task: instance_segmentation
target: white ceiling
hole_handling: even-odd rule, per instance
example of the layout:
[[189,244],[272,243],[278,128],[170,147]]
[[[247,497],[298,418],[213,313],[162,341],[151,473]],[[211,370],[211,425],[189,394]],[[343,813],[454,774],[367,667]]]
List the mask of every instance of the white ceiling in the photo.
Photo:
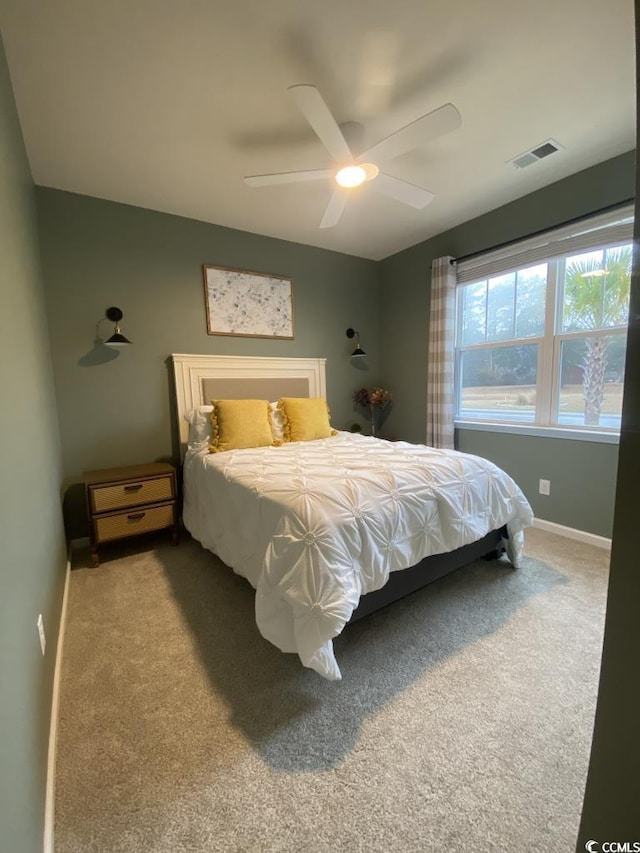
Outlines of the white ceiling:
[[[636,147],[633,0],[351,0],[1,0],[0,24],[33,178],[37,183],[378,260],[557,180]],[[297,83],[316,84],[339,122],[358,121],[365,125],[364,144],[372,143],[446,102],[455,103],[463,118],[462,128],[384,165],[385,171],[430,189],[437,198],[420,212],[364,187],[355,192],[335,229],[317,228],[332,191],[330,180],[253,189],[243,183],[243,175],[332,166],[328,153],[301,116],[287,87]],[[552,137],[564,149],[527,169],[517,170],[507,161]]]

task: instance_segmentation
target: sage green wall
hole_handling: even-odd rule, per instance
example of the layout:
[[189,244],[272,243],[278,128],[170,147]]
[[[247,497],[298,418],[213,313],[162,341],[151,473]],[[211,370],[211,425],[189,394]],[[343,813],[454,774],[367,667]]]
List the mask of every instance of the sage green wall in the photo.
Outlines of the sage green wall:
[[[456,257],[475,252],[558,225],[568,220],[634,197],[634,152],[628,152],[542,189],[381,261],[381,381],[394,392],[394,407],[387,430],[411,441],[424,442],[426,433],[426,401],[430,276],[430,266],[434,258],[447,255]],[[569,440],[543,439],[457,430],[459,448],[486,457],[507,470],[511,469],[523,487],[538,517],[610,538],[613,511],[617,446]],[[552,496],[538,496],[537,485],[539,478],[552,479]]]
[[[610,538],[612,529],[618,455],[618,445],[545,437],[522,437],[512,434],[457,429],[456,447],[460,450],[489,458],[509,473],[520,486],[531,502],[537,517]],[[538,494],[539,478],[551,480],[551,495],[544,496]]]
[[[3,394],[0,415],[0,584],[0,851],[30,853],[42,850],[47,756],[54,665],[66,561],[60,497],[61,468],[58,429],[38,252],[34,189],[24,149],[2,45],[0,40],[0,315],[3,319],[3,357],[0,361],[0,385]],[[48,643],[45,658],[41,655],[36,626],[37,614],[43,614]]]
[[[59,410],[65,484],[69,489],[66,503],[67,529],[72,536],[85,535],[81,489],[76,488],[83,470],[175,457],[175,432],[166,359],[172,353],[326,357],[328,398],[335,426],[346,429],[355,419],[351,397],[356,387],[378,381],[379,293],[377,264],[371,261],[161,213],[51,189],[37,188],[38,215],[56,388]],[[295,337],[293,341],[211,336],[206,333],[202,263],[287,275],[293,278]],[[120,351],[95,348],[96,326],[110,305],[120,306],[124,314],[121,330],[134,344]],[[354,345],[344,334],[349,325],[359,329],[368,356],[368,371],[357,370],[347,357]],[[105,320],[98,330],[104,339],[113,329]],[[104,353],[115,358],[104,362]]]

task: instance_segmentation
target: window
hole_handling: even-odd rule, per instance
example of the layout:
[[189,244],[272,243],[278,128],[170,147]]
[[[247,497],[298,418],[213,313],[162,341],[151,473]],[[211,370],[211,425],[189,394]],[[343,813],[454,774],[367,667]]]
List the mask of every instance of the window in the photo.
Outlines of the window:
[[632,210],[627,209],[567,228],[458,265],[456,375],[456,417],[458,421],[513,424],[618,433],[620,426],[632,253]]

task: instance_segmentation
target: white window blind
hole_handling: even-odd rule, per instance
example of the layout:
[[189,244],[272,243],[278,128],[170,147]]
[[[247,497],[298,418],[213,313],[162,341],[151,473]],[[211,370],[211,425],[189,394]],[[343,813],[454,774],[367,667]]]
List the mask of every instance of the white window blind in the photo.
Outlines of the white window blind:
[[634,208],[631,204],[572,224],[554,229],[457,263],[457,280],[459,284],[486,279],[503,273],[533,265],[541,261],[556,257],[577,254],[582,250],[589,249],[595,244],[602,246],[632,241]]

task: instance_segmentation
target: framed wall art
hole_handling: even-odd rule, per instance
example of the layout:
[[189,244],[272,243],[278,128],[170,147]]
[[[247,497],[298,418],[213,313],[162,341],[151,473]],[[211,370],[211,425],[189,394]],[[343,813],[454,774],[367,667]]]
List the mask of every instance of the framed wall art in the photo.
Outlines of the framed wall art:
[[207,326],[208,334],[221,335],[286,339],[294,339],[294,325],[292,280],[286,277],[229,268],[204,265],[203,270]]

